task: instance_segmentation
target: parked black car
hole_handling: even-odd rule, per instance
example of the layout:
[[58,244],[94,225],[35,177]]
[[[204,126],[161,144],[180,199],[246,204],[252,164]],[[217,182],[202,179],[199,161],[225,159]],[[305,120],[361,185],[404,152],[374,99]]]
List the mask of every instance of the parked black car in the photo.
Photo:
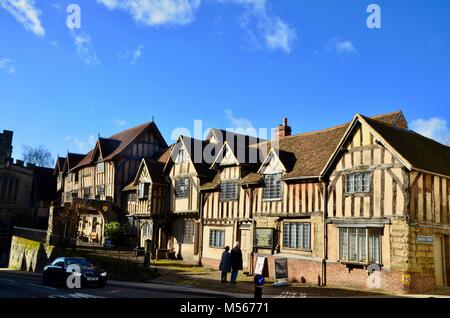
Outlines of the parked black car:
[[48,265],[44,268],[43,275],[43,285],[63,285],[70,288],[67,284],[67,280],[69,276],[73,275],[70,281],[75,282],[80,282],[82,288],[91,285],[100,287],[104,287],[107,282],[108,276],[106,272],[92,263],[92,262],[85,258],[75,257],[63,257],[55,259],[50,265]]

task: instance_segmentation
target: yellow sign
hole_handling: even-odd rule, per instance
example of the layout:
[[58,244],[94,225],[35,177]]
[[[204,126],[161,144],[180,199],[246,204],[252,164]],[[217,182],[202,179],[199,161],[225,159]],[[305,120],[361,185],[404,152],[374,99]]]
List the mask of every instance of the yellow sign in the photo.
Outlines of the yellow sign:
[[410,287],[411,283],[411,275],[409,274],[403,274],[402,277],[402,285],[405,287]]
[[103,210],[104,212],[108,212],[109,207],[105,205],[104,207],[103,205]]

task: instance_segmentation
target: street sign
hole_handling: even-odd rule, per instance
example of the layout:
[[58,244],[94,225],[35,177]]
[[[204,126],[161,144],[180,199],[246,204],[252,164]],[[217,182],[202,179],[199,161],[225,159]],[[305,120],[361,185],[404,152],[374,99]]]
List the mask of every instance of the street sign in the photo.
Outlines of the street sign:
[[426,244],[434,244],[434,237],[432,236],[417,236],[417,243]]

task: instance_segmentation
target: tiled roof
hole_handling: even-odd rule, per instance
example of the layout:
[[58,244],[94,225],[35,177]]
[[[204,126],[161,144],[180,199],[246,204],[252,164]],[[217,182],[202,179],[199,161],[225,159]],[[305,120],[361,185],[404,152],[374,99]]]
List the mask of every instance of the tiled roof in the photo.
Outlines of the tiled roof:
[[220,138],[221,143],[227,142],[231,144],[240,141],[244,140],[246,145],[247,144],[256,144],[265,141],[264,139],[233,132],[227,130],[215,128],[212,128],[210,134],[214,133],[215,136]]
[[447,176],[450,176],[450,147],[444,145],[436,141],[423,136],[411,130],[401,129],[387,125],[385,123],[362,116],[361,116],[377,133],[405,159],[411,164],[413,168]]
[[[322,130],[294,135],[282,138],[278,140],[280,153],[280,159],[287,169],[287,173],[283,177],[283,179],[290,179],[314,177],[318,177],[339,143],[350,124],[350,122],[342,125]],[[401,115],[400,111],[386,114],[374,116],[377,120],[393,126],[395,120]]]
[[77,169],[87,165],[91,164],[95,154],[95,150],[98,145],[103,156],[103,160],[106,161],[115,159],[138,137],[147,129],[151,128],[156,134],[165,147],[167,147],[163,138],[159,130],[154,122],[150,122],[126,130],[116,134],[108,138],[99,138],[95,148],[89,152],[77,166],[72,169]]

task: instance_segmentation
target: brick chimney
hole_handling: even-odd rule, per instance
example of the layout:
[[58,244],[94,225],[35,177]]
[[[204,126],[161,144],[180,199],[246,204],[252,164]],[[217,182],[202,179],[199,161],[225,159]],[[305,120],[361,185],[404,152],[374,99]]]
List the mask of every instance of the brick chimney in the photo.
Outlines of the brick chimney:
[[291,135],[292,131],[291,127],[288,124],[288,120],[285,116],[283,119],[283,123],[282,125],[278,125],[274,132],[274,138],[276,139],[280,139]]

